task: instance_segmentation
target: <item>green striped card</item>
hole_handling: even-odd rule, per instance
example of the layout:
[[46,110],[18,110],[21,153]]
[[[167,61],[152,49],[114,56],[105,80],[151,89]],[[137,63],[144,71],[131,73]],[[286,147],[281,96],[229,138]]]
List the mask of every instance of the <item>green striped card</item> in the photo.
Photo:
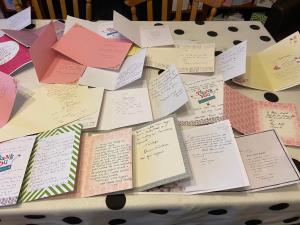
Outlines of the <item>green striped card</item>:
[[19,203],[26,202],[61,194],[73,191],[74,190],[76,174],[81,132],[81,126],[78,124],[70,124],[58,128],[41,133],[38,135],[28,163],[21,190],[18,201]]

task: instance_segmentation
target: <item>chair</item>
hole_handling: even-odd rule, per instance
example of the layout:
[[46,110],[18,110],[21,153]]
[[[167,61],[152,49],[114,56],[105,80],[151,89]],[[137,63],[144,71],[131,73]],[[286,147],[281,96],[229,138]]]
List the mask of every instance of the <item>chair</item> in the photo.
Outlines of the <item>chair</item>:
[[[46,11],[48,12],[51,19],[55,19],[58,17],[55,13],[55,8],[52,0],[33,0],[29,1],[19,0],[13,0],[14,6],[15,4],[16,11],[20,11],[23,8],[27,7],[27,5],[31,5],[36,15],[37,19],[42,19],[46,18]],[[92,0],[85,0],[86,21],[87,20],[91,20],[92,15],[91,14],[92,9],[91,11]],[[62,19],[66,19],[67,15],[67,11],[66,2],[65,0],[59,0]],[[79,18],[80,15],[79,8],[78,0],[72,0],[73,6],[73,13],[75,17]]]
[[[200,2],[203,2],[203,4],[209,6],[211,9],[209,15],[206,20],[212,20],[215,15],[216,15],[217,9],[219,7],[223,4],[224,0],[192,0],[191,8],[190,12],[190,16],[189,20],[192,21],[196,20],[197,13],[198,11],[198,7]],[[147,4],[147,20],[152,22],[153,18],[153,7],[152,0],[126,0],[124,1],[125,5],[126,5],[130,7],[132,18],[135,22],[138,18],[136,14],[136,6],[140,5],[142,3],[146,2]],[[161,20],[164,21],[168,20],[168,7],[169,1],[167,0],[162,0],[162,7]],[[183,0],[177,0],[176,12],[174,21],[178,21],[182,20],[182,12]]]

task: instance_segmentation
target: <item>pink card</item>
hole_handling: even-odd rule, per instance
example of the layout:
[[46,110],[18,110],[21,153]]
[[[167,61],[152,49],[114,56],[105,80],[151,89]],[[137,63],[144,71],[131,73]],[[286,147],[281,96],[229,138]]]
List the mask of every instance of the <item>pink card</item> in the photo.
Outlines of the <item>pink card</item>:
[[7,122],[9,120],[12,109],[13,108],[16,96],[16,91],[17,89],[15,80],[10,76],[1,72],[0,73],[0,127],[4,126]]
[[[59,21],[56,21],[52,23],[54,24],[54,25],[57,38],[58,39],[62,37],[64,32],[65,24]],[[40,27],[36,29],[32,30],[32,32],[38,36],[39,36],[48,25],[47,25]]]
[[227,85],[224,85],[224,112],[225,118],[230,120],[233,128],[244,134],[249,134],[263,131],[271,129],[275,129],[285,145],[300,146],[300,122],[298,113],[295,104],[287,103],[276,103],[254,100],[238,92]]
[[23,30],[17,31],[19,30],[13,30],[3,29],[2,31],[8,36],[26,47],[30,47],[37,38],[39,36],[37,35],[32,31],[30,30]]
[[79,63],[86,66],[100,68],[112,69],[116,70],[120,68],[130,48],[132,43],[125,41],[109,39],[106,39],[95,33],[85,28],[78,25],[75,25],[61,38],[53,48],[59,52],[73,59]]
[[9,75],[10,75],[18,69],[32,61],[31,60],[31,57],[27,48],[5,35],[1,37],[0,38],[0,71],[1,71]]
[[53,23],[50,23],[43,31],[38,38],[34,43],[30,49],[30,53],[32,57],[32,59],[39,81],[45,83],[58,83],[63,84],[76,82],[84,72],[86,68],[85,66],[81,65],[69,58],[63,55],[52,49],[52,45],[56,43],[57,39]]

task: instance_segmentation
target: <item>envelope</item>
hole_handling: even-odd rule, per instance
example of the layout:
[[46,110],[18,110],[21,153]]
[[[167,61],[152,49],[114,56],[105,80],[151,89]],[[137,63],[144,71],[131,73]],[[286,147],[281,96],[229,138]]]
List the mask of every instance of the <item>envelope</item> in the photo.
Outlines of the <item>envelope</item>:
[[54,24],[50,23],[44,30],[39,37],[34,43],[30,49],[30,53],[32,57],[32,59],[39,81],[45,83],[59,83],[63,84],[76,82],[84,72],[86,67],[59,53],[51,48],[57,41]]

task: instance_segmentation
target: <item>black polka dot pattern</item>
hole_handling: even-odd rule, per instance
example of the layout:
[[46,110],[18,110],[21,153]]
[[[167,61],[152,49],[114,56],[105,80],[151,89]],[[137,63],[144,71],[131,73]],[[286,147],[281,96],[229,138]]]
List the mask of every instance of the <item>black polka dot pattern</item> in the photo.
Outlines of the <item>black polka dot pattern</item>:
[[283,220],[283,223],[291,223],[296,221],[299,220],[299,217],[294,217],[290,218]]
[[212,210],[208,212],[208,214],[215,215],[222,215],[227,214],[227,210],[223,209],[218,209],[216,210]]
[[205,22],[201,20],[198,20],[194,22],[198,25],[204,25],[205,23]]
[[126,223],[126,220],[122,219],[112,219],[114,220],[110,220],[108,224],[111,225],[115,225],[122,224]]
[[215,56],[217,56],[223,52],[221,51],[215,51]]
[[158,74],[160,74],[164,72],[163,68],[162,70],[161,68],[158,72]]
[[279,97],[275,94],[270,92],[266,92],[264,95],[264,98],[269,101],[272,102],[278,102],[279,101]]
[[287,203],[279,203],[281,204],[277,204],[269,207],[270,210],[276,211],[285,209],[289,207],[289,204]]
[[79,224],[83,221],[79,218],[77,217],[66,217],[62,219],[63,221],[64,222],[68,224]]
[[24,217],[28,219],[42,219],[46,217],[45,215],[25,215]]
[[184,33],[184,31],[180,29],[176,29],[175,31],[174,29],[174,33],[178,35],[183,35]]
[[160,23],[155,23],[154,26],[162,26],[164,24]]
[[258,219],[251,219],[253,220],[249,220],[245,222],[245,225],[257,225],[262,224],[262,221]]
[[297,160],[293,158],[292,159],[298,170],[300,173],[300,162]]
[[36,25],[35,24],[31,24],[27,26],[26,25],[25,29],[32,29],[36,27]]
[[207,34],[208,35],[212,37],[215,37],[219,34],[217,32],[213,31],[208,31]]
[[237,45],[243,41],[238,40],[234,40],[233,43],[235,45]]
[[267,36],[260,36],[260,39],[263,41],[267,42],[271,41],[271,38]]
[[114,210],[119,210],[123,208],[125,206],[126,202],[126,196],[123,194],[117,194],[113,195],[108,195],[106,198],[106,204],[109,209]]
[[155,210],[150,210],[150,213],[163,215],[168,213],[168,210],[162,209],[157,209]]
[[232,32],[237,32],[238,30],[238,28],[233,26],[229,26],[231,27],[228,27],[228,30]]
[[250,28],[254,30],[259,30],[261,28],[257,25],[253,25],[255,24],[251,25],[250,24]]

